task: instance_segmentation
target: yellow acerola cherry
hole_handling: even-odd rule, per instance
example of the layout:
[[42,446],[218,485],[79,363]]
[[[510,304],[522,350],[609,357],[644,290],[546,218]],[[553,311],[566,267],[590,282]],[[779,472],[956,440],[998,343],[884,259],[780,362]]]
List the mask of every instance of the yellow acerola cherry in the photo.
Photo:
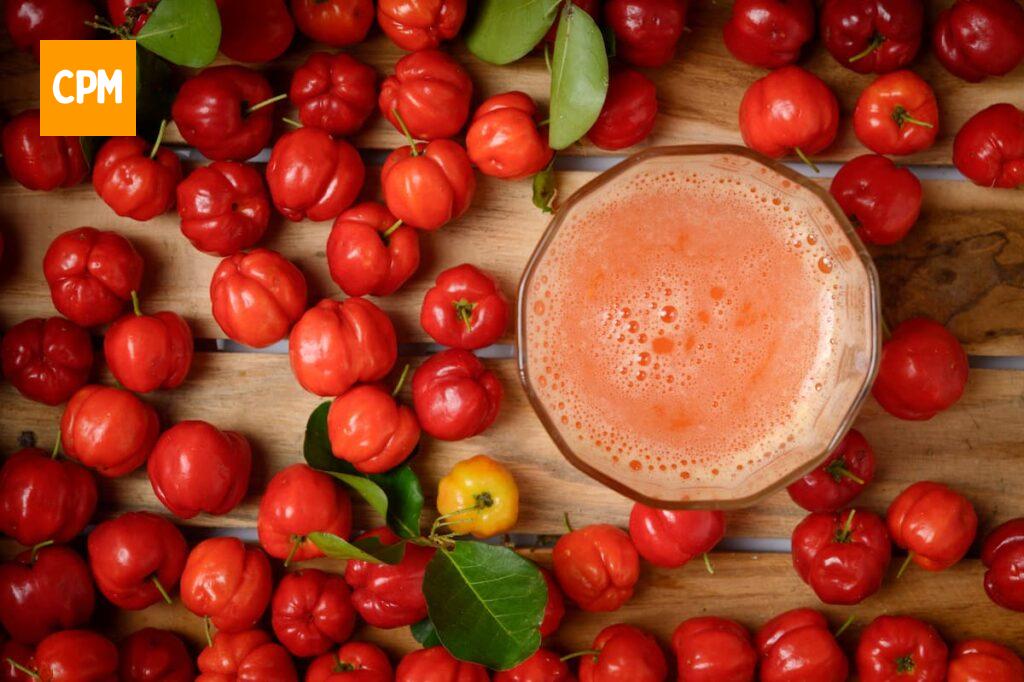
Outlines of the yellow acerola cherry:
[[478,455],[457,463],[439,483],[437,499],[438,521],[456,535],[471,534],[478,538],[486,538],[511,530],[518,519],[519,499],[518,487],[510,471],[502,464],[484,455]]

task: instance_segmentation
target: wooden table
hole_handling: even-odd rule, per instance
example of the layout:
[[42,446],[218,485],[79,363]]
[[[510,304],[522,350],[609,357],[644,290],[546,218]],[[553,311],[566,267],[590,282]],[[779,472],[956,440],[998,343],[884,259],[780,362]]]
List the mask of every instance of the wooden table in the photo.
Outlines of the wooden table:
[[[975,356],[1024,356],[1024,193],[980,188],[953,180],[925,180],[925,205],[919,225],[903,243],[874,251],[883,283],[885,316],[890,325],[922,313],[944,322]],[[880,513],[903,487],[923,477],[948,483],[967,494],[978,508],[982,532],[1023,512],[1024,372],[1005,369],[974,369],[963,400],[927,423],[898,422],[869,401],[857,423],[879,454],[878,480],[860,502]],[[142,296],[147,310],[172,309],[186,317],[200,340],[223,338],[210,313],[207,283],[218,260],[195,251],[181,235],[173,212],[143,224],[116,217],[87,184],[54,193],[32,193],[5,178],[0,184],[0,226],[9,244],[0,273],[0,327],[6,328],[27,317],[55,315],[41,272],[41,257],[55,234],[83,225],[117,230],[131,239],[147,261]],[[252,529],[260,492],[272,473],[300,459],[303,429],[309,411],[321,401],[296,385],[284,354],[215,351],[211,342],[201,340],[191,374],[181,389],[148,395],[166,424],[197,417],[248,436],[259,462],[248,499],[228,516],[198,516],[188,523],[209,528]],[[517,533],[542,537],[562,533],[562,512],[568,511],[577,525],[600,521],[625,525],[631,502],[589,479],[563,460],[526,402],[507,344],[487,363],[501,376],[508,396],[496,425],[479,437],[452,444],[427,440],[415,466],[430,497],[440,476],[458,460],[481,451],[506,462],[517,477],[524,500]],[[792,570],[788,554],[716,553],[717,574],[709,577],[699,565],[672,571],[645,568],[635,599],[614,615],[592,616],[571,612],[554,645],[569,650],[584,648],[603,625],[620,620],[647,626],[665,641],[680,619],[701,613],[734,616],[752,627],[785,609],[819,604]],[[504,182],[482,177],[474,206],[461,220],[423,238],[423,265],[406,288],[378,303],[391,315],[412,363],[420,362],[426,339],[416,320],[422,295],[439,271],[467,260],[494,272],[509,295],[548,218],[531,205],[529,182]],[[735,115],[744,89],[762,73],[730,58],[719,36],[730,4],[699,1],[677,62],[651,74],[658,86],[662,112],[649,143],[739,142]],[[914,570],[856,609],[825,608],[837,623],[853,612],[861,625],[879,613],[908,613],[933,621],[949,639],[978,635],[1003,640],[1024,653],[1024,619],[986,600],[977,554],[941,575]],[[913,67],[935,87],[943,116],[937,145],[904,162],[939,167],[949,164],[952,135],[969,116],[994,102],[1024,99],[1024,67],[1003,78],[970,85],[951,77],[926,50]],[[310,282],[311,301],[340,294],[328,276],[324,248],[331,223],[290,224],[277,216],[263,244],[299,264]],[[62,410],[29,402],[5,383],[0,386],[0,446],[12,452],[22,432],[32,431],[43,446],[51,446]],[[542,58],[534,56],[506,68],[484,65],[456,45],[452,50],[472,74],[480,96],[520,88],[546,103],[548,81]],[[867,78],[842,69],[819,47],[803,62],[836,89],[845,115],[837,143],[819,158],[841,162],[865,152],[852,135],[848,115]],[[785,538],[804,513],[782,492],[755,507],[729,515],[729,536],[737,538]],[[0,102],[8,115],[35,105],[38,91],[35,62],[6,45],[0,47],[3,81]],[[200,642],[200,621],[179,607],[159,605],[138,613],[105,612],[99,617],[118,633],[149,623],[176,630]],[[102,484],[102,516],[131,509],[162,511],[143,472]],[[352,51],[385,73],[401,54],[379,35]],[[356,141],[365,151],[401,145],[401,138],[379,117]],[[278,89],[313,46],[298,41],[286,57],[266,70]],[[405,630],[388,633],[368,629],[364,634],[399,654],[415,645]],[[557,188],[564,197],[596,175],[585,171],[560,171]],[[357,507],[357,527],[379,524],[365,507]],[[565,154],[583,156],[604,153],[583,144]],[[548,549],[524,550],[542,563],[549,560]],[[364,196],[377,198],[376,181],[370,182]],[[845,641],[855,642],[856,624]],[[111,380],[100,368],[96,380]]]

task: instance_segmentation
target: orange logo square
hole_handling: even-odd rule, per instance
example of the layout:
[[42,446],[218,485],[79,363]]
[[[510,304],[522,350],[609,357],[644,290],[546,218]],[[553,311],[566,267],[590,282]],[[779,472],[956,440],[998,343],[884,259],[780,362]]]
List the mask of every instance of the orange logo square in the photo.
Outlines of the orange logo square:
[[40,114],[42,135],[93,136],[130,136],[136,134],[136,42],[127,40],[42,40],[40,44]]

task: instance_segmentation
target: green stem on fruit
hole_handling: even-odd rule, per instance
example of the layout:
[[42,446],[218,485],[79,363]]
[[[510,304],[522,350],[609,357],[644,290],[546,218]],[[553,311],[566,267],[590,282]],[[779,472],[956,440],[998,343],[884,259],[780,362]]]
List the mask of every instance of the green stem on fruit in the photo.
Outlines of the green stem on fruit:
[[816,173],[820,172],[817,166],[799,147],[795,147],[794,150],[800,159],[807,165]]
[[382,238],[386,240],[389,237],[403,225],[403,220],[395,220],[397,221],[381,234]]
[[913,673],[916,667],[912,656],[908,654],[895,660],[897,674]]
[[122,26],[114,26],[107,18],[95,15],[93,21],[88,21],[82,22],[87,26],[110,33],[120,39],[126,40],[131,38],[131,32],[128,26],[130,22],[126,21]]
[[411,150],[411,156],[418,156],[420,153],[416,145],[416,141],[411,134],[406,124],[396,108],[392,108],[392,114],[398,123],[403,134],[409,143]]
[[287,98],[289,94],[283,93],[267,99],[266,99],[247,108],[244,113],[247,116],[261,109],[274,104]]
[[332,672],[337,673],[348,672],[352,672],[358,669],[351,663],[341,660],[337,653],[333,654],[334,663],[332,668]]
[[851,509],[842,527],[835,532],[835,541],[838,543],[846,543],[850,542],[852,533],[852,523],[857,509]]
[[709,574],[713,575],[715,574],[715,570],[708,551],[702,554],[704,564],[706,569]]
[[162,143],[168,122],[167,119],[162,119],[156,139],[149,155],[149,159],[154,159]]
[[204,616],[203,619],[204,633],[207,644],[207,646],[213,646],[212,624],[211,620],[209,616]]
[[456,310],[457,317],[463,321],[466,327],[467,332],[472,331],[471,317],[473,311],[478,304],[474,302],[471,302],[464,298],[460,299],[460,300],[452,302]]
[[286,117],[282,117],[281,120],[288,125],[293,127],[297,129],[303,127],[301,123],[290,118]]
[[29,676],[34,679],[40,679],[39,673],[17,662],[11,657],[7,657],[6,662],[12,667],[22,673]]
[[563,656],[559,660],[564,662],[572,659],[589,655],[593,656],[595,659],[599,656],[601,652],[600,650],[593,649],[591,650],[585,650],[579,651]]
[[898,570],[896,578],[900,579],[908,568],[914,556],[914,552],[909,552],[906,558],[901,565],[900,569]]
[[891,116],[896,123],[898,127],[902,127],[904,123],[908,123],[919,126],[929,128],[935,127],[931,123],[912,117],[906,109],[902,105],[897,105],[893,110]]
[[852,472],[841,458],[838,458],[825,467],[825,471],[838,483],[844,477],[849,479],[860,485],[865,485],[866,481]]
[[130,293],[130,295],[134,314],[137,318],[142,316],[139,297],[137,291],[133,290]]
[[61,451],[61,435],[59,430],[53,447],[51,453],[51,459],[57,459]]
[[841,636],[852,624],[855,620],[855,616],[851,614],[837,630],[834,635],[837,638]]
[[407,377],[410,370],[410,366],[407,362],[404,367],[396,384],[392,392],[392,397],[397,397],[401,390]]
[[150,578],[152,582],[163,599],[168,605],[172,605],[173,601],[169,594],[164,587],[157,576],[155,575]]
[[51,539],[38,543],[31,548],[30,553],[30,563],[34,563],[36,561],[37,557],[39,551],[44,548],[55,544],[54,540]]
[[563,517],[564,523],[569,533],[575,532],[570,520],[568,512],[563,512]]
[[284,567],[288,567],[296,554],[300,546],[305,540],[304,536],[296,535],[292,535],[292,545],[284,561]]
[[884,42],[884,37],[878,34],[875,34],[867,47],[861,52],[848,59],[848,63],[852,63],[860,60],[866,57],[879,48]]

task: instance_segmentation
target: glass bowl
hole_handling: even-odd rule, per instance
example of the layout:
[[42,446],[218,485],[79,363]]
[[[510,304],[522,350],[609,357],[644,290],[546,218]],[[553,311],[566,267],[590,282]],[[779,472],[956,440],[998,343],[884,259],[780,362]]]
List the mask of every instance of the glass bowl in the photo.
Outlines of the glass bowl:
[[[660,508],[735,508],[748,506],[813,469],[833,450],[849,429],[869,391],[879,361],[881,328],[878,277],[871,259],[848,220],[829,194],[815,183],[787,167],[740,146],[697,145],[646,149],[598,176],[563,202],[539,241],[522,276],[518,289],[516,353],[520,378],[530,402],[553,441],[571,464],[605,485],[633,499]],[[832,286],[830,315],[837,331],[829,331],[831,348],[822,382],[814,385],[821,395],[809,397],[804,388],[793,401],[803,418],[785,426],[792,433],[771,451],[721,472],[706,466],[698,472],[683,458],[680,466],[648,463],[620,458],[611,447],[590,435],[585,438],[549,385],[545,367],[531,365],[531,361],[550,351],[527,332],[539,328],[542,311],[558,309],[558,293],[553,296],[545,274],[554,266],[544,262],[564,229],[565,241],[582,218],[604,208],[619,188],[670,177],[674,174],[721,178],[763,195],[790,213],[785,216],[807,233],[806,242],[823,255],[819,263]],[[606,423],[620,435],[633,424],[616,424],[611,417]],[[545,331],[546,337],[557,341],[558,333]]]

